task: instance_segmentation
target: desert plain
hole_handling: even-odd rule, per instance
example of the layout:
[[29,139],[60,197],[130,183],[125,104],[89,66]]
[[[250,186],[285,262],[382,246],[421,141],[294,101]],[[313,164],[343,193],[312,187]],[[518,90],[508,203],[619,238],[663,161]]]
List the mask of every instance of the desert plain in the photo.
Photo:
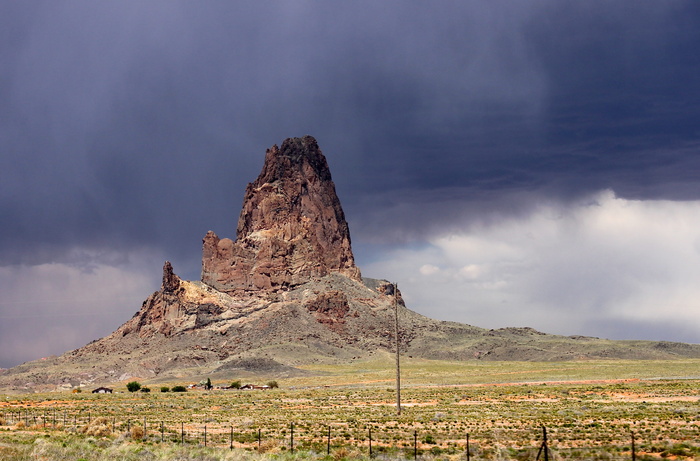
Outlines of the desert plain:
[[[681,459],[700,460],[700,360],[604,360],[559,362],[465,361],[439,361],[404,357],[401,364],[401,413],[397,414],[394,358],[387,354],[374,359],[343,365],[311,365],[300,367],[309,373],[292,377],[250,373],[210,378],[214,389],[191,388],[186,392],[161,391],[204,381],[208,377],[192,375],[179,381],[140,381],[151,392],[129,392],[124,382],[113,387],[113,394],[93,394],[90,389],[74,392],[0,395],[0,460],[59,459],[72,460],[143,459],[174,460],[277,459],[469,459],[509,460],[542,459]],[[280,387],[266,390],[224,389],[234,382],[262,384],[275,380]],[[547,437],[546,454],[543,446],[545,429]]]

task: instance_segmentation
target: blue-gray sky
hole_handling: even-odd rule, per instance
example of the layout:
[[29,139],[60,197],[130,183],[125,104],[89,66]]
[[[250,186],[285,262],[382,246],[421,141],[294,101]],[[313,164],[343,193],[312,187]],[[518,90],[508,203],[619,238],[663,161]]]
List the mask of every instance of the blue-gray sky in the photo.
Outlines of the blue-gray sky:
[[552,333],[700,342],[700,187],[700,5],[692,1],[527,1],[193,2],[171,1],[29,1],[0,3],[0,368],[74,348],[114,330],[134,313],[149,294],[159,288],[162,263],[167,258],[183,278],[199,279],[201,239],[209,229],[233,238],[245,186],[259,174],[266,148],[291,136],[314,135],[327,157],[350,227],[356,259],[364,275],[397,281],[412,309],[431,316],[488,327],[529,326]]

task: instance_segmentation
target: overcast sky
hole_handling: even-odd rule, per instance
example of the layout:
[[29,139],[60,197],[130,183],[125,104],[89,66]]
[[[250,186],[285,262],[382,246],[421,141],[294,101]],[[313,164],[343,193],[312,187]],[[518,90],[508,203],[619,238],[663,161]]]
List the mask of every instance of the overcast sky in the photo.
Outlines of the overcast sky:
[[233,238],[246,184],[257,178],[267,148],[291,136],[313,135],[327,157],[350,227],[356,259],[365,276],[397,281],[410,308],[426,315],[486,327],[529,326],[549,333],[694,342],[700,343],[700,6],[695,1],[392,1],[325,2],[51,1],[0,2],[0,368],[75,348],[112,331],[138,311],[144,298],[160,287],[162,262],[168,258],[182,278],[199,279],[202,236],[209,230]]

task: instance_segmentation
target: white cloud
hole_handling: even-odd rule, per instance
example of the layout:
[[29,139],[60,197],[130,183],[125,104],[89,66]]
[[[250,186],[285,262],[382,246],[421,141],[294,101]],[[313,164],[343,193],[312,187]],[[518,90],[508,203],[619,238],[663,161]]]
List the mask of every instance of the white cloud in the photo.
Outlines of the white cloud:
[[162,259],[148,250],[127,255],[121,254],[94,253],[89,251],[75,250],[76,258],[73,263],[52,263],[30,266],[5,266],[0,268],[0,367],[16,365],[22,361],[37,359],[43,356],[58,354],[83,345],[110,333],[135,313],[149,294],[159,289]]
[[471,226],[459,232],[434,236],[425,247],[391,252],[363,269],[365,275],[398,279],[409,308],[441,318],[460,321],[484,327],[531,326],[551,333],[582,334],[620,338],[661,339],[700,342],[700,318],[697,314],[700,295],[700,202],[640,201],[617,198],[612,191],[603,191],[589,200],[565,207],[550,204],[540,206],[527,215]]
[[423,264],[425,265],[421,266],[419,270],[421,274],[428,276],[436,274],[440,272],[440,268],[436,266],[429,264]]

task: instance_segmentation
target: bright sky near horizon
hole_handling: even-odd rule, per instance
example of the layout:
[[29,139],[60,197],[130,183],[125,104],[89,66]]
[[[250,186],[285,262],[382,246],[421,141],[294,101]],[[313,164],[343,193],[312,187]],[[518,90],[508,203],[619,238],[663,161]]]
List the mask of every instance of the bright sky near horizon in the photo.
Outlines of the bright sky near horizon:
[[199,279],[201,239],[208,230],[233,238],[246,184],[258,176],[266,148],[291,136],[313,135],[326,156],[349,224],[356,260],[364,275],[398,282],[409,308],[429,316],[487,327],[528,326],[553,334],[700,342],[700,43],[700,4],[692,1],[442,1],[324,2],[48,1],[0,3],[0,359],[0,368],[66,351],[108,334],[133,315],[147,296],[159,288],[163,261],[168,259],[182,278]]

